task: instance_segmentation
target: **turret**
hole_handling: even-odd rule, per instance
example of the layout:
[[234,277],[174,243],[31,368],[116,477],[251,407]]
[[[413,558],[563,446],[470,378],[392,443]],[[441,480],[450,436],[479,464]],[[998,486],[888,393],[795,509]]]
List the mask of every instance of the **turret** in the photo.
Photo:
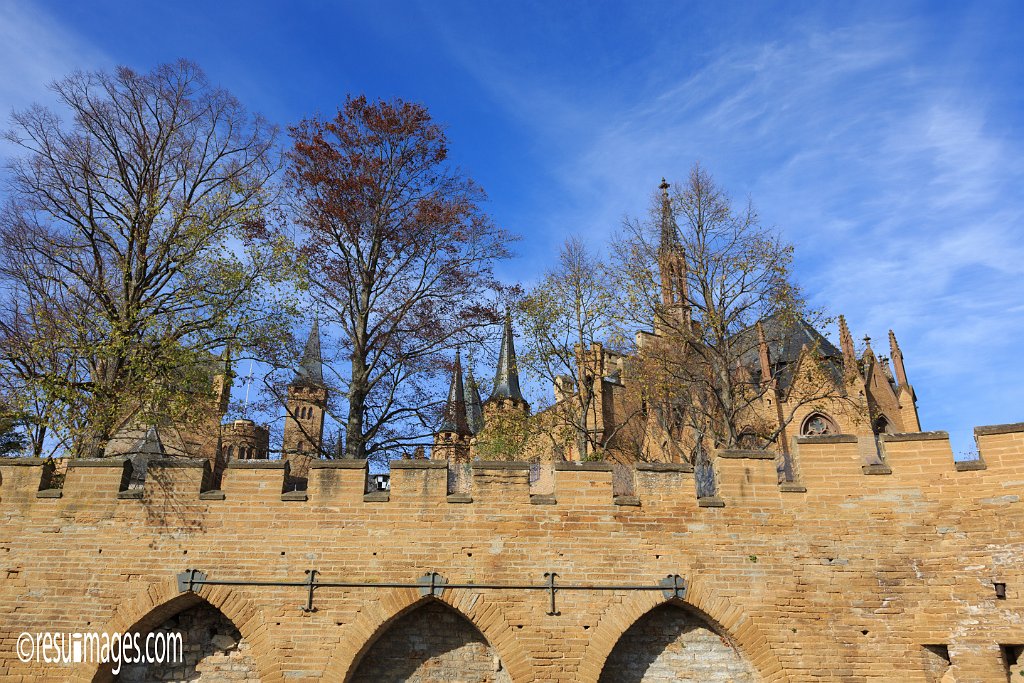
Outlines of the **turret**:
[[451,382],[440,425],[435,435],[432,459],[444,459],[454,462],[468,462],[470,455],[470,441],[473,434],[467,417],[466,402],[466,389],[463,378],[460,353],[457,351],[455,360]]
[[475,435],[480,432],[484,425],[484,419],[482,403],[478,385],[473,375],[472,364],[467,367],[464,389],[464,400],[466,408],[466,415],[467,423],[471,433]]
[[314,321],[299,364],[292,381],[288,386],[287,411],[284,428],[282,457],[292,463],[291,469],[293,476],[303,476],[310,458],[318,457],[322,444],[325,412],[328,393],[323,378],[320,338],[318,322]]
[[485,410],[490,411],[496,409],[513,409],[525,412],[529,412],[529,405],[522,396],[520,386],[517,362],[510,314],[506,313],[493,390],[485,405]]

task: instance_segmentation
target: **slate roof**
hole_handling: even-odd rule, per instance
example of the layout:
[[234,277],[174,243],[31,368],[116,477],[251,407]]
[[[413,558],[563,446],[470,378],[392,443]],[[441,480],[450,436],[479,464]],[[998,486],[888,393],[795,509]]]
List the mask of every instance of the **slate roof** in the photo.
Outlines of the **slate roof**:
[[322,359],[318,321],[314,321],[299,365],[292,382],[293,385],[315,386],[324,386],[322,367]]
[[[778,378],[780,389],[785,391],[791,384],[797,361],[804,346],[816,351],[823,357],[834,362],[827,363],[826,367],[838,383],[842,383],[842,353],[823,335],[802,318],[778,314],[774,314],[761,321],[769,351],[769,356],[772,367],[772,374]],[[757,378],[760,374],[759,352],[756,326],[752,326],[734,335],[733,344],[739,344],[742,349],[740,359],[743,365],[751,369],[752,375]]]

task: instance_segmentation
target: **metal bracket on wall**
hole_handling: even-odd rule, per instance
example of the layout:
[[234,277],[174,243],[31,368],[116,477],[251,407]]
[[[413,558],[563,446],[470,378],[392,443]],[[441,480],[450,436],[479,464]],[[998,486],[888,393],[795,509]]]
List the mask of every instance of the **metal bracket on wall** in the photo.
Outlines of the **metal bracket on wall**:
[[662,595],[667,599],[685,599],[687,587],[686,581],[676,573],[668,576],[660,581],[659,585],[663,586]]
[[447,584],[447,580],[442,575],[437,572],[430,572],[416,580],[420,586],[419,591],[421,596],[430,596],[440,598]]
[[550,616],[555,616],[561,614],[556,610],[555,595],[556,589],[555,584],[555,580],[557,573],[553,572],[550,572],[543,574],[547,580],[547,587],[549,591],[550,599],[550,607],[547,613]]
[[177,584],[179,593],[190,592],[195,592],[195,587],[205,584],[207,578],[205,573],[195,569],[187,569],[177,575]]
[[306,570],[307,579],[306,583],[308,587],[307,601],[306,605],[301,607],[302,611],[308,613],[316,611],[316,609],[313,605],[313,594],[316,587],[316,576],[318,572],[314,569]]

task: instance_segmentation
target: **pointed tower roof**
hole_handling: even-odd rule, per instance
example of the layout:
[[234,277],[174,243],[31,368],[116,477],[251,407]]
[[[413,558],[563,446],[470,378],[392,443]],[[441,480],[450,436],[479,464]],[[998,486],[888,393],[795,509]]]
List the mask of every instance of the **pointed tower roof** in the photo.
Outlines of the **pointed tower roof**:
[[506,398],[525,402],[520,389],[517,363],[513,340],[513,336],[510,313],[506,312],[503,334],[500,348],[498,364],[495,376],[494,387],[489,400]]
[[473,375],[472,364],[468,364],[464,390],[464,398],[467,423],[471,433],[476,434],[480,432],[484,423],[482,404],[478,386]]
[[460,435],[467,435],[471,434],[467,418],[466,403],[460,355],[457,351],[453,372],[452,380],[441,423],[438,431],[453,433]]
[[318,320],[314,320],[301,360],[292,382],[293,385],[324,386],[322,367],[322,361],[319,328]]

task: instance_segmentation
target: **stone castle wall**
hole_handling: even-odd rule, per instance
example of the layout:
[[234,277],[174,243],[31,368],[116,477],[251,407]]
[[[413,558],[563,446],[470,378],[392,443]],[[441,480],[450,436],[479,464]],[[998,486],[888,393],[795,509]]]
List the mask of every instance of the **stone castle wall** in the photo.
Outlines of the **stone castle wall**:
[[[284,492],[284,464],[274,461],[231,462],[218,491],[204,491],[203,462],[151,463],[143,491],[120,491],[124,468],[117,459],[70,462],[62,490],[40,491],[41,461],[0,459],[0,680],[92,679],[96,666],[19,663],[14,650],[18,633],[171,629],[184,612],[206,603],[231,621],[242,639],[220,650],[195,642],[200,673],[225,662],[263,680],[385,680],[387,671],[411,672],[409,680],[554,681],[663,680],[695,674],[712,681],[1005,681],[1024,641],[1024,424],[977,429],[981,461],[956,464],[943,432],[882,436],[885,464],[865,467],[856,437],[836,436],[795,440],[796,483],[778,484],[773,453],[723,452],[714,460],[719,494],[697,500],[693,474],[686,465],[641,464],[635,468],[632,495],[613,495],[612,470],[602,463],[556,465],[550,491],[531,495],[527,463],[473,463],[470,491],[449,496],[446,463],[417,460],[392,463],[391,491],[365,494],[365,466],[351,461],[313,462],[306,491]],[[202,586],[182,594],[176,578],[186,568],[202,570],[210,580],[302,582],[311,568],[323,582],[408,583],[434,571],[454,586],[431,598],[418,588],[322,587],[314,592],[314,611],[304,611],[308,591],[301,586]],[[557,583],[590,586],[653,586],[673,574],[686,582],[685,594],[648,590],[558,590],[553,615],[547,591],[488,587],[544,584],[546,572],[557,572]]]

